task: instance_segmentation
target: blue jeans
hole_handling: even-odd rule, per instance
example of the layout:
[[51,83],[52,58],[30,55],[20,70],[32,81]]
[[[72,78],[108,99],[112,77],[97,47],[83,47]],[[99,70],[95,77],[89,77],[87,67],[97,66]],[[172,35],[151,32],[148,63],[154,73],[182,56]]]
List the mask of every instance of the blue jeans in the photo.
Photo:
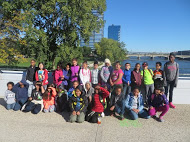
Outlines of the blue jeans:
[[170,82],[167,82],[167,86],[165,86],[165,93],[167,98],[168,92],[169,89],[169,102],[172,102],[173,96],[174,84],[176,83],[174,81]]
[[36,114],[40,112],[41,110],[41,106],[42,108],[41,104],[35,104],[31,102],[29,102],[26,106],[24,110],[25,112],[29,112],[30,111],[34,114]]
[[123,93],[125,97],[130,93],[131,93],[131,86],[127,84],[123,84]]
[[135,120],[139,118],[137,117],[146,118],[144,119],[149,119],[150,117],[147,111],[143,109],[144,110],[141,110],[138,114],[132,110],[128,110],[130,116],[132,120]]
[[17,101],[15,105],[13,110],[16,111],[20,110],[22,107],[27,101],[27,99],[22,99],[18,101]]
[[15,103],[11,104],[7,104],[6,109],[9,110],[14,108],[15,104]]
[[117,104],[115,105],[114,112],[119,113],[117,114],[123,115],[125,111],[125,100],[122,101],[122,106],[118,106]]

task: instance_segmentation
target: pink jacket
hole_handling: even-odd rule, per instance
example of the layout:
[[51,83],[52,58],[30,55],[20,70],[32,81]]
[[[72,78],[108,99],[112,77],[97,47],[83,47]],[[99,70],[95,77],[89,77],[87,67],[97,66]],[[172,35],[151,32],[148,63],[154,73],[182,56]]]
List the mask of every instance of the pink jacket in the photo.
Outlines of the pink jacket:
[[60,77],[63,76],[63,72],[62,69],[58,70],[56,69],[52,75],[53,75],[53,83],[57,85],[58,87],[62,82],[62,80],[60,80]]

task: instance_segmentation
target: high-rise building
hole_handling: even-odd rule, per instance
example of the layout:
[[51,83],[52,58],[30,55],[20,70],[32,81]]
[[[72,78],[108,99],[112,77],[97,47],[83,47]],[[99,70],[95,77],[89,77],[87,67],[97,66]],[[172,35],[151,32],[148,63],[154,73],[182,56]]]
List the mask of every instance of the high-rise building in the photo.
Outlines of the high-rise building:
[[[81,39],[80,44],[81,47],[85,46],[89,47],[93,50],[95,50],[94,44],[100,42],[101,40],[104,36],[104,27],[100,28],[100,29],[98,33],[94,31],[93,30],[92,35],[89,39],[89,43],[85,43],[83,39]],[[103,14],[99,14],[95,9],[94,11],[92,11],[94,15],[98,16],[99,19],[104,20],[104,15]]]
[[113,25],[112,23],[112,25],[108,27],[108,38],[111,39],[118,41],[120,41],[120,34],[121,26],[119,25]]

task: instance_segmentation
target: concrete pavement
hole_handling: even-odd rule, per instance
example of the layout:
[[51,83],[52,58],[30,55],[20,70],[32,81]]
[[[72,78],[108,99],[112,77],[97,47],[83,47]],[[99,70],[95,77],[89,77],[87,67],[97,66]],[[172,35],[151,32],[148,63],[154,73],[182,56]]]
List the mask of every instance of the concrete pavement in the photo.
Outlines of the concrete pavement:
[[34,115],[30,113],[24,113],[20,111],[16,112],[12,111],[13,110],[7,111],[4,107],[4,102],[2,98],[0,98],[0,113],[1,111],[0,120],[0,142],[23,142],[31,142],[31,141],[35,142],[39,141],[40,142],[44,141],[49,142],[53,141],[56,142],[114,142],[153,142],[190,142],[190,105],[176,105],[178,109],[170,109],[164,118],[166,122],[160,123],[153,119],[146,120],[141,118],[136,121],[126,119],[122,121],[118,120],[113,117],[106,117],[102,119],[102,125],[92,124],[85,122],[81,124],[65,122],[69,119],[69,114],[65,114],[65,113],[61,115],[56,113],[39,113],[38,115]]

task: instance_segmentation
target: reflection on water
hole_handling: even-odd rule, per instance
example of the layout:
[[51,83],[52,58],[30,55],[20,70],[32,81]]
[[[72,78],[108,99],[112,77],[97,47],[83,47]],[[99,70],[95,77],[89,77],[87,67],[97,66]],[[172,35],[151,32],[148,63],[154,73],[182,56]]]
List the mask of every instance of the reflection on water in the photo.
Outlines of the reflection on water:
[[[142,66],[142,64],[145,60],[148,64],[150,69],[155,70],[155,66],[156,62],[161,62],[162,64],[162,68],[167,61],[165,58],[161,57],[162,58],[158,57],[155,57],[154,60],[150,59],[150,57],[141,57],[139,61],[137,58],[138,57],[131,57],[127,60],[124,60],[122,64],[122,66],[123,68],[126,62],[132,63],[131,64],[131,69],[133,69],[134,68],[136,63],[140,63]],[[182,60],[180,60],[176,59],[176,61],[179,65],[179,68],[181,70],[179,70],[181,78],[182,76],[185,77],[190,77],[190,61]]]

